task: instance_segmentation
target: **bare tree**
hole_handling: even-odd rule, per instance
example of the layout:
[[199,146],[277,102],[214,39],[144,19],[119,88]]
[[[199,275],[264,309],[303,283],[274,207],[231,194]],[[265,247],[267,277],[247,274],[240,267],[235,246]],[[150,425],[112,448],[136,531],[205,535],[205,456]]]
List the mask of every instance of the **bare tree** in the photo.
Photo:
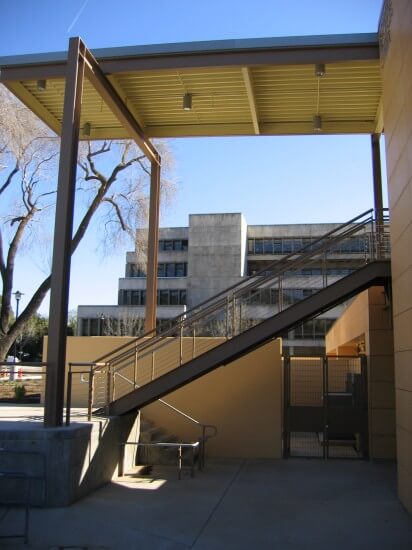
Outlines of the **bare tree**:
[[144,334],[144,318],[135,314],[130,314],[123,312],[119,317],[109,317],[102,320],[102,334],[106,336],[138,336]]
[[[0,360],[3,360],[14,341],[22,332],[24,326],[36,312],[50,288],[51,276],[47,276],[36,290],[17,320],[13,318],[11,305],[16,257],[29,245],[31,254],[35,254],[45,230],[50,234],[55,206],[59,139],[48,130],[34,115],[0,86],[0,271],[2,283],[0,317]],[[134,241],[138,262],[145,263],[145,247],[143,227],[147,225],[148,210],[149,166],[145,157],[132,141],[84,142],[80,148],[76,208],[80,209],[80,221],[73,234],[71,253],[75,252],[93,220],[98,218],[105,230],[101,232],[102,244],[107,252],[118,247],[121,241],[128,239]],[[157,147],[161,152],[163,162],[162,167],[161,195],[166,202],[172,198],[175,183],[168,176],[171,172],[171,156],[166,144],[157,142]]]

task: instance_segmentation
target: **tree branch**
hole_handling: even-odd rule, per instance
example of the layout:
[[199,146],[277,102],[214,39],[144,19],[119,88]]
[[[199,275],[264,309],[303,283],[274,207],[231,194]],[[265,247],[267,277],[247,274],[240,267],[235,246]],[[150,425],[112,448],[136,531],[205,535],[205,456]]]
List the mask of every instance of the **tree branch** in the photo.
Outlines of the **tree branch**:
[[13,286],[13,282],[15,259],[19,245],[21,241],[24,231],[34,215],[34,211],[32,211],[20,221],[9,247],[6,264],[3,277],[3,290],[2,305],[0,315],[0,330],[5,333],[7,332],[7,327],[9,320],[11,309],[11,294]]
[[116,202],[115,201],[113,197],[107,197],[102,200],[105,202],[109,202],[107,203],[111,204],[115,211],[118,219],[119,219],[120,224],[123,231],[127,231],[127,227],[122,216],[120,208]]
[[4,286],[4,280],[6,267],[5,265],[4,258],[3,241],[1,229],[0,227],[0,272],[2,277],[3,283]]
[[19,167],[17,162],[15,166],[13,169],[9,174],[5,182],[0,188],[0,196],[9,186],[14,176],[19,170]]

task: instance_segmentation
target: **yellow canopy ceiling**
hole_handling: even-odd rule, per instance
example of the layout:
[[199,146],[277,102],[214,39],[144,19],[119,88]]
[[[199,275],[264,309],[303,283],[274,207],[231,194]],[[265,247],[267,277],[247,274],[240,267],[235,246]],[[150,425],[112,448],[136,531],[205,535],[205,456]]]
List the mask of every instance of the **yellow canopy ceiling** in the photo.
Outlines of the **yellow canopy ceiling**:
[[[381,76],[378,56],[370,54],[370,40],[366,60],[360,54],[339,55],[338,61],[325,62],[325,74],[322,78],[315,75],[315,62],[305,63],[295,50],[289,48],[280,60],[274,55],[274,62],[253,62],[246,48],[230,49],[238,55],[228,60],[228,64],[216,56],[216,48],[191,48],[191,55],[170,58],[170,53],[164,51],[156,56],[146,54],[138,56],[106,56],[107,76],[148,137],[225,136],[250,135],[288,135],[320,133],[313,129],[313,115],[320,115],[322,120],[322,134],[373,133],[379,130],[381,115]],[[21,60],[15,62],[2,58],[0,64],[3,69],[0,80],[59,134],[62,121],[65,79],[61,74],[64,63],[34,63]],[[90,127],[90,137],[94,139],[130,137],[89,81],[85,80],[81,119],[82,135],[87,122]],[[192,94],[192,110],[183,110],[182,103],[185,92]],[[322,44],[322,54],[313,55],[313,60],[328,59],[328,44]],[[43,73],[47,82],[44,90],[38,84],[38,80]],[[308,52],[314,51],[313,45],[300,45],[300,50]],[[158,61],[161,56],[164,63],[153,63],[153,68],[146,68],[152,58]],[[145,68],[141,68],[134,59],[145,61]],[[294,52],[296,59],[294,63],[286,62]],[[350,40],[342,41],[347,51]],[[210,52],[216,57],[204,61]],[[252,47],[250,51],[262,51]],[[219,59],[213,67],[214,58]]]

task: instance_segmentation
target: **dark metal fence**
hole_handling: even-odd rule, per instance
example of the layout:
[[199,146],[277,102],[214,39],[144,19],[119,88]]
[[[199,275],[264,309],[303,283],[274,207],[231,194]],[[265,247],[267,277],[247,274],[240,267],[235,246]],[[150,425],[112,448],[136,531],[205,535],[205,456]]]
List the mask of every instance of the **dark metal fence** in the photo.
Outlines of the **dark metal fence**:
[[284,412],[283,453],[284,457],[354,458],[368,458],[368,407],[366,365],[366,357],[341,357],[284,357]]

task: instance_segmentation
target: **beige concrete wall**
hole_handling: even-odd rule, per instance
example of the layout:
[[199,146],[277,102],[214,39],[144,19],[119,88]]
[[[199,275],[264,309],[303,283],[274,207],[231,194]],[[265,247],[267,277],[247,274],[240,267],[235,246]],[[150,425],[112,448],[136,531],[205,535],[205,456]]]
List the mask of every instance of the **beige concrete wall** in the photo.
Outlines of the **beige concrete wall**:
[[[280,340],[275,340],[230,364],[220,368],[165,397],[167,402],[187,412],[203,423],[217,425],[219,435],[207,443],[207,454],[211,456],[277,458],[281,458],[281,434],[282,430],[281,399],[282,390],[281,379],[281,359]],[[197,439],[200,430],[160,403],[155,403],[143,409],[143,416],[164,427],[170,432],[189,440]]]
[[393,336],[391,311],[386,302],[383,287],[374,287],[358,295],[344,313],[335,323],[327,335],[326,340],[326,354],[342,354],[344,349],[347,353],[357,354],[357,346],[358,342],[364,342],[368,368],[369,427],[369,445],[371,458],[380,458],[391,459],[396,457],[394,370],[393,349]]
[[384,125],[391,224],[392,270],[395,358],[395,379],[396,383],[398,480],[400,498],[412,514],[412,324],[412,85],[412,0],[391,0],[392,16],[388,16],[389,27],[381,36],[389,45],[386,56],[382,55]]
[[365,291],[357,296],[350,304],[341,317],[337,319],[326,336],[325,346],[327,355],[337,355],[342,354],[353,355],[357,355],[356,339],[363,340],[366,336],[369,324],[368,313],[368,293]]
[[[166,396],[165,400],[203,423],[212,424],[218,426],[219,436],[208,441],[207,454],[211,456],[277,458],[281,456],[282,406],[281,359],[281,340],[275,340],[239,359]],[[93,361],[100,356],[131,340],[125,337],[69,337],[67,343],[67,362]],[[197,440],[200,429],[163,405],[157,403],[144,408],[143,416],[173,434],[184,440]],[[164,373],[174,365],[180,350],[179,341],[175,341],[155,354],[155,374]],[[223,342],[221,338],[198,338],[194,349],[192,338],[185,338],[183,344],[183,358],[188,359]],[[88,387],[87,375],[83,383],[79,374],[73,378],[72,407],[87,406]],[[118,397],[131,390],[130,384],[117,380],[116,396]],[[139,372],[138,382],[145,378],[145,371],[152,368],[151,360],[148,356]],[[122,372],[125,377],[133,380],[133,366],[131,365]]]

